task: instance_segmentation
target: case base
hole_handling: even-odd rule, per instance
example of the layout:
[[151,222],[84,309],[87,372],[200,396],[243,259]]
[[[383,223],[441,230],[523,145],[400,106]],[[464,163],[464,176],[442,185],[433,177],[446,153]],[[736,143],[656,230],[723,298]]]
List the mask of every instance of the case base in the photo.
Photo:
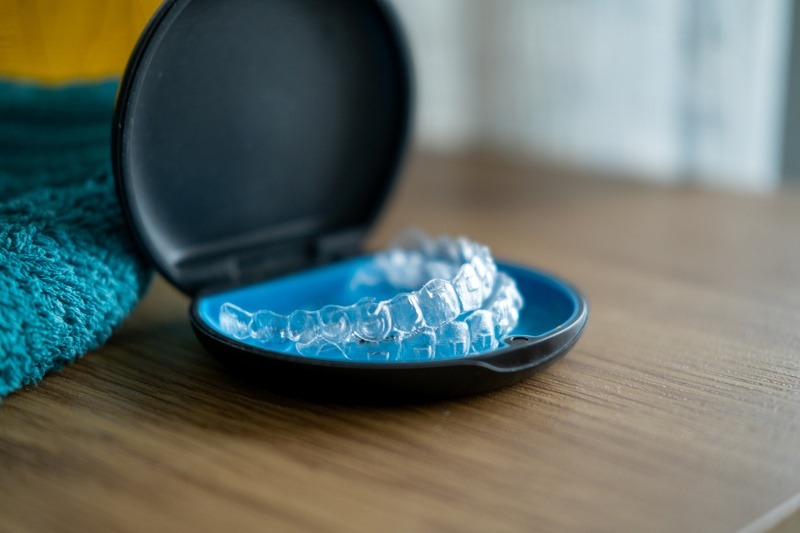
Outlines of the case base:
[[523,380],[569,351],[578,339],[588,318],[588,307],[584,298],[574,287],[551,275],[535,270],[500,262],[497,267],[514,278],[526,302],[517,327],[496,350],[464,357],[411,362],[395,361],[345,361],[303,356],[295,352],[290,342],[279,348],[262,346],[256,339],[236,340],[223,331],[218,320],[220,307],[227,301],[245,307],[269,307],[280,313],[306,307],[312,308],[327,304],[344,305],[359,297],[347,285],[354,272],[370,258],[362,257],[256,284],[197,297],[190,311],[192,325],[199,339],[208,350],[227,366],[248,380],[294,396],[341,401],[371,402],[432,400],[467,395],[504,387]]

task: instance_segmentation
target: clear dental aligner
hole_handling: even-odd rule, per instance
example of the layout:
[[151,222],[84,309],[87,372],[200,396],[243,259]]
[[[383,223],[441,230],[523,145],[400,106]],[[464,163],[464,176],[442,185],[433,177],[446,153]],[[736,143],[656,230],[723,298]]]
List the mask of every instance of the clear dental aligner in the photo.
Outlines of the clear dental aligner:
[[421,233],[408,233],[387,251],[377,254],[371,263],[354,277],[353,284],[385,282],[402,292],[391,299],[379,302],[372,298],[365,298],[350,306],[327,306],[317,311],[298,310],[286,316],[265,310],[250,313],[230,303],[223,304],[219,316],[222,329],[237,339],[253,338],[265,344],[274,345],[293,342],[298,353],[313,356],[340,357],[353,360],[422,360],[460,356],[491,350],[516,326],[523,301],[513,279],[498,271],[488,248],[464,238],[452,239],[444,237],[432,239]]

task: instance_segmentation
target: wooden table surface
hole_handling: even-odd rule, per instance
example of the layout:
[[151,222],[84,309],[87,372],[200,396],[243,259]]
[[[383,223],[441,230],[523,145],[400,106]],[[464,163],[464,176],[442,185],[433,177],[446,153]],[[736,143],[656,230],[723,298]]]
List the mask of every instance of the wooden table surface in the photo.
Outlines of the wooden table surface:
[[481,157],[455,159],[415,156],[371,240],[377,247],[406,225],[416,225],[437,233],[464,234],[492,245],[495,255],[558,273],[584,290],[592,313],[582,339],[566,357],[516,387],[479,396],[430,404],[390,406],[322,405],[282,396],[238,382],[201,348],[187,324],[187,300],[160,280],[108,345],[39,384],[9,396],[0,408],[0,530],[133,530],[534,531],[702,531],[763,530],[796,526],[800,499],[800,193],[789,191],[767,197],[586,179]]

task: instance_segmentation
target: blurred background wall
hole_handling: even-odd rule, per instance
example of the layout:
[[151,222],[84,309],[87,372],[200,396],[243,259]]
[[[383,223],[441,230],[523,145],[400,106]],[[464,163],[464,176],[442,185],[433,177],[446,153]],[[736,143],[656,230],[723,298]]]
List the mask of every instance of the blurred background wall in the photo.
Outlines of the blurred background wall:
[[[800,101],[792,96],[800,94],[800,16],[793,0],[387,0],[396,8],[409,34],[418,76],[417,143],[424,150],[446,152],[485,150],[601,171],[604,175],[633,177],[669,183],[697,183],[752,190],[771,190],[785,177],[800,176]],[[26,78],[49,84],[119,75],[139,32],[160,0],[0,0],[0,78]]]
[[753,190],[770,190],[785,176],[784,152],[793,8],[792,0],[391,0],[408,30],[417,67],[418,89],[418,142],[424,149],[443,151],[485,149],[670,183],[690,182]]

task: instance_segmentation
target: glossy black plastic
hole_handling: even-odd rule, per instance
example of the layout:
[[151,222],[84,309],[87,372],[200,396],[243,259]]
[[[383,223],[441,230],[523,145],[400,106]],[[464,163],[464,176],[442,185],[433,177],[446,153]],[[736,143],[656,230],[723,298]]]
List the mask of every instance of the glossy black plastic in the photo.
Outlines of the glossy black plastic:
[[411,101],[408,59],[398,27],[383,2],[371,0],[169,0],[161,7],[139,40],[121,84],[113,131],[113,163],[122,205],[136,239],[165,277],[189,295],[212,285],[238,283],[278,275],[357,253],[365,234],[386,198],[406,143]]

